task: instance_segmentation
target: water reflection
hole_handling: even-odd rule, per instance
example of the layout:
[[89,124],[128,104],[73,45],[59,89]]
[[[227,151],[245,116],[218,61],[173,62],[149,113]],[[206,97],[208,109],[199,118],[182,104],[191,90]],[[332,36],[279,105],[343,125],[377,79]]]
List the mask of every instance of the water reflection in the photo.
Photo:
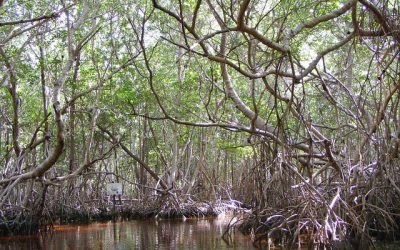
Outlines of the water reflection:
[[236,233],[233,238],[233,245],[228,246],[221,238],[230,218],[221,217],[214,219],[189,219],[185,221],[179,220],[152,220],[94,223],[87,225],[79,225],[75,226],[67,225],[56,226],[54,231],[50,233],[19,237],[0,238],[0,249],[30,249],[68,249],[72,250],[79,249],[117,249],[121,250],[130,249],[236,249],[251,249],[252,247],[250,240],[239,233]]

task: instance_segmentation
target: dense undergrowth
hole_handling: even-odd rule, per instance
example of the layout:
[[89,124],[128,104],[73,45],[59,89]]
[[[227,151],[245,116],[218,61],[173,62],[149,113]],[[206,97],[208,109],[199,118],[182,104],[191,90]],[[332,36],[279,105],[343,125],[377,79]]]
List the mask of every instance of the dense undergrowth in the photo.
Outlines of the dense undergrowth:
[[52,226],[59,224],[90,223],[96,221],[119,220],[136,220],[153,218],[158,219],[172,219],[213,217],[228,209],[220,202],[212,204],[211,202],[193,202],[181,204],[178,206],[173,205],[166,200],[162,203],[158,202],[152,204],[134,203],[127,205],[119,204],[100,207],[91,207],[87,209],[67,207],[69,206],[59,205],[52,208],[46,208],[46,210],[51,212],[37,216],[32,216],[27,213],[24,214],[16,212],[5,214],[0,219],[0,236],[5,236],[29,234],[34,234],[41,231],[51,230]]

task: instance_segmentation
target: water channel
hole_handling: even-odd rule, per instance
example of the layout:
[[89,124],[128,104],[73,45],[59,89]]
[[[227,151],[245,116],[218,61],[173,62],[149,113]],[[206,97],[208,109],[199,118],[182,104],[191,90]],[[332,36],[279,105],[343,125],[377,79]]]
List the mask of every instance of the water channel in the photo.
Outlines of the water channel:
[[86,249],[100,250],[117,249],[121,250],[130,249],[207,249],[253,249],[250,239],[238,232],[232,235],[232,241],[229,245],[221,238],[231,217],[225,216],[220,216],[217,218],[176,220],[142,220],[96,223],[81,225],[62,225],[54,226],[54,230],[46,233],[42,233],[32,236],[17,236],[5,238],[0,238],[0,250],[23,250],[50,249],[61,250],[66,249],[71,250]]

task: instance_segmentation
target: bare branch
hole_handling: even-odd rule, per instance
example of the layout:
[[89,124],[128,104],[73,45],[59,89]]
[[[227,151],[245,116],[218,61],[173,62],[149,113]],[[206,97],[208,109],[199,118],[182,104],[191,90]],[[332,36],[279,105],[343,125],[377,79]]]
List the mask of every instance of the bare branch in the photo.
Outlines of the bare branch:
[[358,0],[351,0],[345,4],[339,9],[333,11],[325,15],[316,17],[316,18],[307,21],[298,25],[295,29],[291,30],[288,39],[290,39],[294,37],[305,29],[305,28],[310,29],[320,24],[321,23],[331,20],[340,16],[344,14],[354,6],[356,5],[357,1]]
[[44,19],[49,19],[58,18],[60,14],[58,13],[60,12],[56,12],[49,15],[46,15],[30,19],[25,19],[17,21],[1,22],[0,23],[0,28],[1,26],[14,25],[26,23],[30,23],[43,20]]

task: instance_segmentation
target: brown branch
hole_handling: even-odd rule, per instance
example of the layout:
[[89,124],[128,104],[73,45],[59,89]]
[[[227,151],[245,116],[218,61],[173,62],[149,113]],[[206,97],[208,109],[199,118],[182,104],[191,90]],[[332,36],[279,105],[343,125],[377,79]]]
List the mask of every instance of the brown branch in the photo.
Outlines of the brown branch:
[[202,1],[203,0],[197,0],[197,1],[193,15],[192,20],[191,29],[194,30],[195,30],[195,27],[197,19],[198,14]]
[[322,16],[319,16],[313,19],[307,21],[298,25],[295,29],[290,32],[289,39],[292,38],[298,34],[306,28],[310,29],[320,24],[320,23],[328,21],[338,17],[344,14],[350,9],[357,4],[357,0],[352,0],[345,4],[339,9],[332,11],[332,12]]
[[296,79],[299,80],[303,79],[306,76],[313,70],[314,70],[318,63],[321,59],[322,58],[329,53],[338,49],[348,43],[354,37],[355,33],[353,32],[344,39],[341,41],[329,47],[324,50],[319,52],[316,57],[304,71],[302,71],[300,75],[296,76]]
[[267,46],[284,54],[285,54],[291,49],[287,46],[285,46],[278,43],[274,42],[261,34],[256,29],[248,27],[246,24],[242,23],[242,25],[240,26],[238,26],[238,30],[246,33],[253,36],[253,37],[257,39],[262,43]]
[[245,13],[250,3],[250,0],[244,0],[240,7],[237,20],[237,27],[239,30],[243,28],[244,24],[244,19]]
[[118,143],[121,147],[127,154],[141,165],[150,175],[153,179],[160,183],[160,184],[164,190],[168,190],[169,189],[167,184],[152,170],[150,166],[149,166],[137,156],[133,153],[121,142],[117,140],[117,139],[110,131],[103,127],[99,125],[96,126],[103,132],[108,135],[113,143]]
[[[25,26],[15,30],[10,33],[4,40],[0,41],[0,46],[2,46],[12,39],[26,32],[42,25],[52,19],[46,18],[48,19],[44,19],[40,20],[36,23],[27,27]],[[74,6],[76,4],[72,4],[70,5],[65,7],[59,11],[54,14],[59,15],[59,13],[61,13],[68,10],[70,8]]]
[[324,140],[323,143],[325,147],[326,156],[327,156],[330,162],[334,168],[340,175],[342,179],[343,180],[344,180],[344,176],[340,166],[335,159],[331,150],[331,142],[328,140]]
[[373,4],[366,0],[359,0],[360,4],[361,3],[369,9],[377,19],[378,23],[380,23],[383,29],[386,34],[390,33],[390,27],[386,20],[384,16]]
[[23,19],[18,21],[0,22],[0,27],[8,25],[14,25],[26,23],[30,23],[43,20],[46,19],[58,18],[60,16],[59,12],[55,12],[50,15],[45,15],[38,17],[30,19]]

